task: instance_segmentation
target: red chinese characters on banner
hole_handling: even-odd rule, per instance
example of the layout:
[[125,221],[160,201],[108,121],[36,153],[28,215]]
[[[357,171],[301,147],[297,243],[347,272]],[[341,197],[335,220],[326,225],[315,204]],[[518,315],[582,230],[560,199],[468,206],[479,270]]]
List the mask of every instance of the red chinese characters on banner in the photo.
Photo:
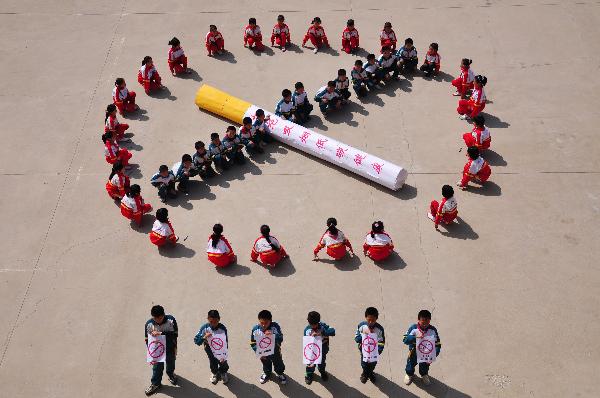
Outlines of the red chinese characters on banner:
[[273,127],[277,124],[279,120],[277,119],[271,119],[271,118],[265,121],[265,122],[269,128],[269,129],[273,129]]
[[317,140],[316,144],[317,148],[322,149],[324,148],[325,144],[328,140],[326,139],[321,138]]
[[304,131],[300,137],[300,140],[304,143],[306,144],[307,141],[310,136],[310,133],[308,131]]
[[375,163],[372,164],[373,169],[378,173],[376,174],[380,174],[383,166],[385,165],[381,164],[375,162]]
[[367,157],[366,155],[362,155],[358,153],[357,153],[354,158],[354,161],[357,166],[361,166],[362,165],[362,161]]
[[285,126],[283,129],[283,134],[286,135],[291,136],[291,131],[293,130],[294,126]]
[[345,149],[341,147],[338,147],[336,150],[336,157],[340,158],[340,159],[344,157],[347,150],[349,149]]

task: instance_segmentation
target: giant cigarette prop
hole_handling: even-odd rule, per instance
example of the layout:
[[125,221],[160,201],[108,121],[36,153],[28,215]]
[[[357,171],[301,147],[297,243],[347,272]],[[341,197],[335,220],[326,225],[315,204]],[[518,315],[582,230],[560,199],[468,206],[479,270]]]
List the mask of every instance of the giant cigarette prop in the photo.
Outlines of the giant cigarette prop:
[[[404,168],[352,147],[287,120],[281,118],[265,110],[265,114],[270,116],[270,120],[266,122],[270,129],[273,137],[283,143],[336,165],[366,178],[393,190],[398,190],[403,186],[408,174]],[[255,120],[255,112],[259,107],[237,98],[204,83],[197,92],[195,102],[198,107],[242,125],[243,117],[250,117]]]

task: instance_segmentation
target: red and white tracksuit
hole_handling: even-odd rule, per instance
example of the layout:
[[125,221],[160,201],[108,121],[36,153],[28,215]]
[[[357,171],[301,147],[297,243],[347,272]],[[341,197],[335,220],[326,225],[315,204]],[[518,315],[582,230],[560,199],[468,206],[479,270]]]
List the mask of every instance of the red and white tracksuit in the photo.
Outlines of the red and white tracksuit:
[[346,246],[352,251],[352,247],[350,243],[346,238],[344,233],[339,229],[337,235],[333,235],[327,230],[323,235],[319,242],[314,250],[314,254],[317,255],[322,248],[326,247],[326,251],[329,256],[337,260],[342,259],[346,254]]
[[257,25],[253,26],[247,25],[244,30],[244,44],[247,44],[250,48],[254,47],[257,51],[264,51],[264,45],[262,42],[262,35],[260,27]]
[[127,166],[128,162],[132,155],[129,151],[125,149],[119,148],[118,144],[113,140],[109,139],[105,141],[105,146],[104,151],[106,162],[113,165],[116,161],[120,160],[123,166]]
[[140,226],[142,222],[142,216],[152,210],[152,205],[144,203],[143,198],[139,195],[132,197],[126,195],[122,198],[120,207],[121,209],[121,214],[126,218],[134,221]]
[[396,36],[394,31],[392,30],[391,29],[389,33],[384,30],[381,31],[380,36],[381,47],[388,46],[393,50],[395,50],[397,41]]
[[468,100],[464,99],[460,99],[458,103],[457,112],[461,115],[465,114],[471,118],[473,118],[479,114],[485,107],[486,103],[486,96],[482,85],[478,88],[474,88],[472,92],[471,96]]
[[129,91],[126,87],[122,88],[115,86],[112,93],[113,99],[113,103],[116,105],[119,112],[122,116],[126,112],[134,112],[136,109],[135,99],[136,97],[136,93],[132,91]]
[[154,245],[158,246],[162,246],[169,242],[173,244],[177,243],[177,237],[174,232],[173,228],[170,221],[164,223],[156,219],[153,225],[152,230],[149,234],[150,240]]
[[126,194],[129,189],[130,183],[130,178],[121,172],[119,172],[113,176],[110,180],[108,180],[105,186],[107,192],[112,199],[122,199]]
[[207,246],[207,250],[208,260],[213,263],[217,267],[223,267],[227,266],[235,261],[235,255],[231,246],[227,239],[222,235],[215,248],[212,244],[212,236],[209,236]]
[[271,45],[274,45],[275,43],[281,47],[285,47],[289,43],[291,42],[290,31],[288,25],[284,23],[281,26],[278,22],[273,28],[271,39]]
[[448,199],[443,198],[440,204],[435,200],[432,201],[430,205],[430,213],[434,218],[434,222],[436,226],[443,222],[444,224],[448,224],[452,223],[458,214],[457,207],[457,203],[456,198],[452,197]]
[[253,248],[251,253],[251,257],[252,261],[256,261],[260,256],[260,261],[264,264],[273,267],[284,257],[287,255],[284,249],[276,238],[272,236],[269,236],[272,244],[280,249],[276,252],[271,245],[264,236],[260,236],[254,243]]
[[153,64],[150,68],[148,65],[142,65],[138,73],[138,81],[144,88],[146,94],[150,94],[150,92],[158,89],[162,86],[161,83],[161,78]]
[[205,41],[205,45],[209,55],[215,53],[224,49],[224,39],[222,35],[219,31],[213,32],[209,31],[206,36]]
[[119,123],[119,122],[116,116],[109,115],[105,122],[105,133],[109,132],[113,132],[113,135],[117,141],[122,140],[125,132],[129,127],[129,125],[124,123]]
[[476,146],[481,151],[489,148],[491,143],[491,136],[489,131],[486,126],[482,128],[474,127],[472,131],[463,134],[463,139],[467,147]]
[[322,26],[316,27],[312,24],[308,29],[306,34],[304,37],[302,44],[304,46],[309,39],[315,48],[320,48],[324,46],[329,47],[328,39]]
[[474,79],[475,75],[470,67],[464,68],[466,67],[461,67],[461,71],[460,75],[456,79],[452,80],[452,84],[456,89],[457,92],[463,97],[467,92],[469,90],[473,89],[474,85]]
[[365,241],[363,245],[363,250],[364,254],[368,256],[375,261],[382,261],[389,257],[393,251],[394,247],[393,242],[390,236],[387,233],[384,232],[380,233],[368,233],[365,238]]
[[359,47],[359,34],[356,28],[349,29],[351,28],[346,27],[342,33],[342,48],[345,52],[349,54],[355,49]]
[[441,57],[438,52],[434,53],[428,51],[426,54],[424,63],[425,65],[429,65],[434,64],[435,66],[435,73],[438,73],[440,69],[441,65]]
[[168,54],[168,63],[171,73],[179,74],[184,73],[187,69],[187,57],[185,56],[183,48],[179,46],[174,49],[171,47]]
[[463,171],[463,175],[462,179],[460,183],[461,187],[465,187],[471,179],[476,179],[483,183],[483,182],[487,181],[491,174],[491,169],[488,163],[487,163],[481,156],[474,160],[470,159],[465,165]]

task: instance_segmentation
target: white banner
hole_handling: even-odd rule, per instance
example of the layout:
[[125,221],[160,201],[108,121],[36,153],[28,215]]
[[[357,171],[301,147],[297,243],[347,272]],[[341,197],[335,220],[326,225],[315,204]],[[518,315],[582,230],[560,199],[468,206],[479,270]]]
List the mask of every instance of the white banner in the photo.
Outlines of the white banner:
[[303,336],[303,364],[308,365],[322,364],[322,340],[321,336]]
[[417,338],[416,343],[417,363],[433,363],[436,359],[436,349],[435,345],[436,341],[436,337],[434,336],[427,335],[422,338]]
[[153,336],[150,334],[148,335],[147,354],[147,363],[162,362],[166,362],[166,336],[164,335]]
[[[283,143],[291,146],[311,155],[327,161],[382,185],[393,190],[398,190],[403,186],[408,174],[404,168],[362,151],[287,120],[281,118],[265,110],[265,114],[271,118],[266,122],[270,129],[273,137]],[[260,108],[252,104],[243,116],[250,117],[255,121],[255,111]]]
[[370,333],[368,334],[362,334],[362,346],[361,344],[362,352],[362,361],[370,363],[374,362],[378,362],[379,357],[378,342],[378,337],[376,333]]
[[212,335],[208,337],[207,342],[215,358],[220,361],[224,361],[228,359],[228,346],[226,337],[227,336],[223,333],[212,334]]
[[269,356],[274,354],[275,348],[275,335],[271,334],[266,335],[262,333],[258,333],[256,337],[256,354],[258,357]]

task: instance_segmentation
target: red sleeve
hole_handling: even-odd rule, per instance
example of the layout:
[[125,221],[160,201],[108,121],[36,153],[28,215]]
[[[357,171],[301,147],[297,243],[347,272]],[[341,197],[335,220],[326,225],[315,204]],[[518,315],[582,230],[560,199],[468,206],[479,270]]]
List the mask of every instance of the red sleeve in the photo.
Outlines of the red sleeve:
[[231,254],[234,254],[234,252],[230,244],[227,239],[223,236],[221,238],[225,243],[229,250]]
[[347,246],[352,252],[353,250],[352,246],[350,242],[350,241],[346,238],[344,242],[345,246]]
[[444,198],[440,203],[436,214],[434,222],[436,226],[439,225],[440,222],[442,218],[443,212],[442,212],[444,204],[445,204],[446,200],[446,198]]

